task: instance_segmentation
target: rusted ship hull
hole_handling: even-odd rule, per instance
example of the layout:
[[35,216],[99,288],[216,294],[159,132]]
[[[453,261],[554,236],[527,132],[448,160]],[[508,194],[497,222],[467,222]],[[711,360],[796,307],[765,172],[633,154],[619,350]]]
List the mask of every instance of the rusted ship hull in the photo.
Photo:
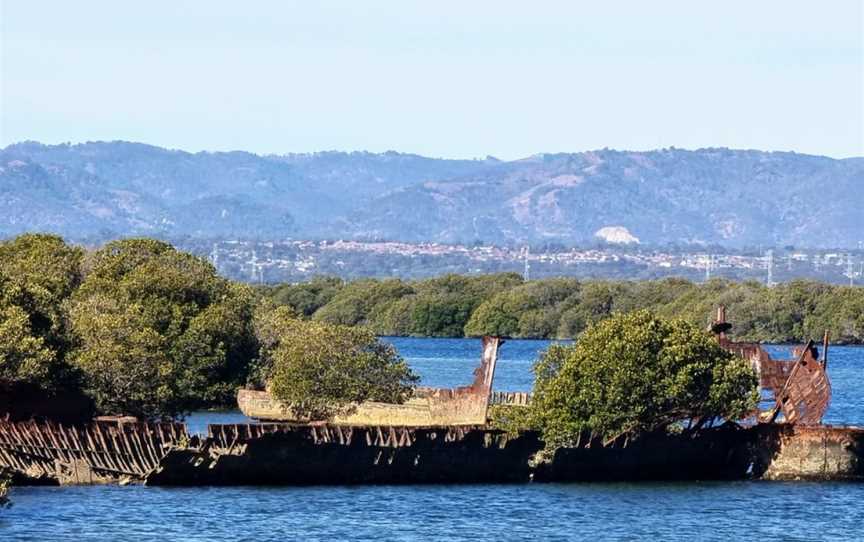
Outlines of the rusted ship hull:
[[537,432],[525,432],[515,437],[481,427],[421,428],[389,427],[293,426],[282,423],[245,426],[211,426],[208,443],[199,449],[177,449],[169,453],[159,467],[146,478],[149,485],[276,485],[497,483],[551,482],[788,479],[864,481],[864,428],[799,427],[782,424],[763,424],[745,429],[729,426],[703,431],[696,435],[647,435],[632,441],[622,438],[608,443],[586,437],[579,446],[561,449],[545,461],[536,461],[543,444]]
[[200,450],[177,450],[169,453],[162,466],[147,477],[147,485],[270,485],[500,483],[602,481],[745,479],[748,475],[749,459],[748,432],[720,429],[709,431],[698,438],[669,436],[649,437],[633,442],[622,439],[606,443],[586,437],[579,447],[559,450],[548,463],[533,464],[532,459],[544,446],[536,431],[513,436],[481,427],[419,428],[321,426],[317,427],[264,424],[260,426],[214,426],[209,446]]
[[[348,412],[337,416],[330,420],[333,424],[356,426],[372,425],[416,427],[433,426],[462,426],[485,425],[499,348],[504,342],[500,337],[487,337],[482,338],[482,354],[481,361],[474,374],[474,380],[471,385],[449,389],[418,388],[412,397],[402,404],[367,402],[356,405]],[[247,417],[267,421],[283,421],[306,422],[293,413],[290,406],[275,399],[266,391],[250,390],[239,390],[237,398],[239,408]]]
[[153,472],[146,480],[147,485],[300,485],[486,483],[512,483],[528,481],[531,473],[527,458],[539,448],[535,435],[512,437],[478,428],[462,427],[437,427],[415,428],[397,427],[295,426],[263,424],[251,428],[232,426],[210,427],[218,436],[208,439],[208,446],[199,450],[176,450],[168,454],[161,468]]
[[719,344],[728,351],[749,361],[759,377],[760,405],[753,417],[758,421],[781,422],[814,426],[820,424],[830,404],[832,389],[827,372],[828,336],[826,331],[821,357],[812,339],[805,345],[794,350],[795,360],[775,360],[757,343],[733,342],[726,337],[726,333],[732,326],[726,320],[725,307],[720,306],[711,328],[716,334]]
[[754,447],[760,455],[754,459],[761,467],[761,478],[766,480],[857,481],[864,481],[864,427],[813,426],[786,424],[774,425],[764,424],[761,428],[761,439]]
[[[538,433],[527,431],[513,436],[486,426],[488,404],[528,405],[530,394],[491,393],[500,338],[484,337],[482,358],[472,385],[453,389],[421,389],[404,405],[365,403],[328,424],[274,423],[210,425],[207,438],[189,437],[183,424],[161,424],[106,422],[66,425],[50,422],[0,421],[0,464],[26,480],[64,483],[144,482],[154,485],[258,485],[397,483],[462,483],[481,482],[754,479],[864,480],[864,428],[819,426],[831,395],[825,348],[821,361],[812,341],[798,351],[796,361],[773,360],[758,344],[728,342],[722,308],[714,325],[722,346],[755,364],[767,403],[746,428],[731,424],[690,434],[622,435],[608,442],[588,434],[579,436],[574,447],[557,449],[552,457],[538,457],[544,445]],[[291,410],[262,392],[243,390],[238,397],[241,409],[250,417],[279,420],[291,419]]]
[[704,430],[696,435],[644,435],[634,441],[625,437],[606,442],[586,434],[575,447],[558,449],[553,457],[538,462],[537,454],[544,446],[537,432],[525,432],[515,436],[483,427],[420,427],[259,424],[210,425],[207,438],[190,437],[181,424],[158,426],[151,424],[95,424],[78,427],[7,421],[0,425],[0,466],[10,469],[24,482],[70,484],[142,482],[152,485],[250,485],[492,483],[669,480],[742,480],[747,479],[864,481],[864,428],[763,424],[743,429],[732,426]]

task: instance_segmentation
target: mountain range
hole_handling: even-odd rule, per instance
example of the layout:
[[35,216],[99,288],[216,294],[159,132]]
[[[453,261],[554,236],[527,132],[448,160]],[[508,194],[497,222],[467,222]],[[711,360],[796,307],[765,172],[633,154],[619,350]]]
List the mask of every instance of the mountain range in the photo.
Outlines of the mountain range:
[[693,150],[670,149],[642,152],[609,150],[537,155],[509,162],[496,159],[449,160],[392,152],[322,152],[310,154],[258,155],[246,152],[186,152],[130,142],[94,142],[56,145],[22,142],[0,149],[0,237],[27,231],[52,231],[74,240],[132,236],[270,239],[382,239],[415,242],[557,243],[571,245],[597,242],[662,244],[718,244],[731,247],[762,246],[857,247],[864,238],[864,158],[837,159],[794,153],[713,148]]

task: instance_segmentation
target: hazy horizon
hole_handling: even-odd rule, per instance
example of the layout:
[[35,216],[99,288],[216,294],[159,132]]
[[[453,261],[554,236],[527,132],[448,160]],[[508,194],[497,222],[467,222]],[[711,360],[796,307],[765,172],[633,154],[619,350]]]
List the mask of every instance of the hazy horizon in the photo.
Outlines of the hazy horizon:
[[30,139],[11,142],[0,148],[2,150],[18,145],[31,143],[49,146],[100,144],[120,144],[143,145],[173,152],[181,152],[191,154],[225,154],[237,152],[250,154],[264,158],[271,156],[313,155],[331,153],[341,153],[348,154],[357,153],[384,154],[392,152],[402,155],[413,155],[425,158],[445,160],[476,160],[495,159],[503,162],[524,160],[536,156],[560,154],[577,154],[608,151],[627,153],[649,153],[670,150],[693,152],[721,149],[740,152],[783,153],[820,157],[840,160],[864,158],[864,150],[858,155],[839,157],[792,150],[785,150],[750,148],[741,148],[721,146],[710,146],[694,148],[687,148],[675,145],[660,148],[630,149],[611,147],[546,152],[542,151],[529,155],[506,159],[491,154],[463,157],[429,155],[392,148],[376,151],[361,148],[353,149],[322,149],[306,151],[257,152],[242,148],[218,150],[205,148],[199,149],[191,149],[167,146],[156,143],[120,139],[110,140],[62,141],[52,143]]
[[861,2],[728,2],[718,6],[669,1],[644,5],[614,2],[598,5],[504,2],[409,4],[391,1],[352,3],[263,2],[248,6],[224,2],[155,2],[136,4],[90,1],[71,4],[8,0],[0,4],[0,147],[27,139],[53,144],[69,141],[127,140],[193,152],[241,150],[258,154],[308,153],[323,149],[403,152],[435,157],[516,159],[538,154],[609,148],[641,151],[671,147],[691,149],[715,147],[785,151],[841,158],[864,155],[864,11]]

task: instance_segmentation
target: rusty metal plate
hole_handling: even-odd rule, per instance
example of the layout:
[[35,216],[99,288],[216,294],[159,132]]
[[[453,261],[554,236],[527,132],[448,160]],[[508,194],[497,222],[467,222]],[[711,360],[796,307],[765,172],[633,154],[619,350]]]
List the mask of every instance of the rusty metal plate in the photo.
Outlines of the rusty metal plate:
[[819,361],[819,354],[812,339],[802,348],[796,349],[794,360],[775,360],[757,343],[739,343],[728,340],[725,333],[732,328],[725,320],[725,307],[718,307],[717,317],[710,328],[717,336],[719,344],[728,351],[749,361],[759,376],[760,393],[762,397],[760,410],[754,413],[755,420],[776,422],[782,416],[782,422],[809,425],[820,424],[831,400],[831,388],[826,369],[828,340],[827,331],[825,336],[823,350],[823,359]]
[[786,423],[798,423],[808,425],[812,425],[820,423],[830,403],[831,395],[831,386],[823,363],[818,360],[814,344],[811,339],[802,351],[792,368],[784,386],[777,395],[777,401],[772,420],[778,417],[781,412]]

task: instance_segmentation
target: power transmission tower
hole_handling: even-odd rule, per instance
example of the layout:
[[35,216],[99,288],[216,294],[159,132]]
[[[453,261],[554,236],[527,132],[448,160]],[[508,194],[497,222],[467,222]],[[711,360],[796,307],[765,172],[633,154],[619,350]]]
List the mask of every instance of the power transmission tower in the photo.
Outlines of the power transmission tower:
[[210,259],[212,264],[218,273],[219,270],[219,257],[218,244],[213,242],[212,252],[211,250]]
[[526,282],[530,280],[530,262],[529,264],[530,246],[526,245],[523,250],[524,261],[524,265],[523,278]]
[[257,254],[253,248],[250,264],[251,269],[250,270],[250,282],[256,282],[258,269],[258,265]]
[[773,250],[768,250],[766,255],[767,278],[766,283],[768,287],[774,286],[773,272],[774,262],[774,257]]

